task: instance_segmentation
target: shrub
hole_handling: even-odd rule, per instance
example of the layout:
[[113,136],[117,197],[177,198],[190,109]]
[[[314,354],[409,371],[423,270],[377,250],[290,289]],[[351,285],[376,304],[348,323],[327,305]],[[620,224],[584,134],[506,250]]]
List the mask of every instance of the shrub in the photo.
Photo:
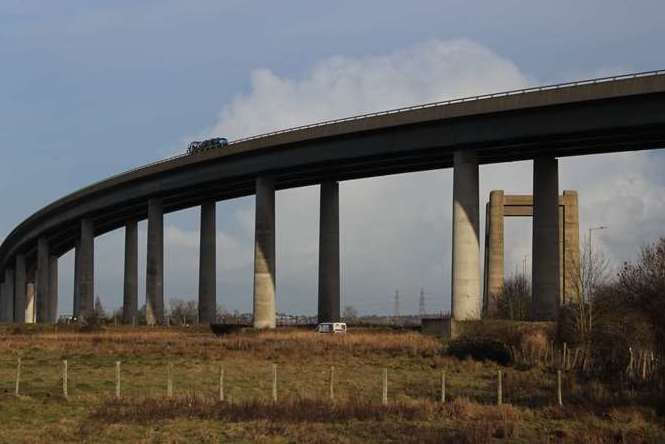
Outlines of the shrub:
[[510,349],[504,342],[489,338],[475,337],[477,338],[464,338],[457,340],[453,340],[449,343],[448,350],[449,354],[460,359],[465,359],[469,357],[475,360],[483,361],[488,360],[496,362],[502,365],[507,365],[511,363],[511,354]]

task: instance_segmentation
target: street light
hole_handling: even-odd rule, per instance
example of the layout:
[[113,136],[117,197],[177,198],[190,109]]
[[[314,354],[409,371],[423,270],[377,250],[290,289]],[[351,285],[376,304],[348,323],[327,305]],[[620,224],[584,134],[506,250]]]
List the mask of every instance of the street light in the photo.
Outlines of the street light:
[[591,227],[588,229],[589,233],[589,253],[590,259],[592,256],[592,232],[598,230],[604,230],[608,228],[607,226],[599,226],[595,227]]

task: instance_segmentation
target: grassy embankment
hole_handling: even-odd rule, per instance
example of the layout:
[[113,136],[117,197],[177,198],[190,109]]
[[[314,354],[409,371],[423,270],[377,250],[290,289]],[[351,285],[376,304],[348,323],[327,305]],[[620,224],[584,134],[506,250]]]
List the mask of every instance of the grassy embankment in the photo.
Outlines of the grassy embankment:
[[[177,442],[212,441],[382,442],[390,439],[396,442],[489,442],[502,438],[517,442],[556,442],[562,439],[573,442],[664,442],[665,432],[662,421],[652,410],[613,396],[599,384],[579,384],[571,374],[564,379],[564,408],[555,407],[555,374],[539,367],[522,370],[444,356],[441,341],[412,332],[352,331],[347,337],[330,337],[292,330],[218,338],[203,330],[178,329],[118,328],[90,334],[51,329],[0,329],[0,442],[128,441],[160,441]],[[504,406],[496,407],[496,372],[501,368],[504,372]],[[116,361],[121,361],[122,399],[113,400]],[[69,365],[69,400],[62,398],[62,362],[65,358]],[[381,406],[383,367],[389,372],[389,405]],[[22,358],[21,397],[14,396],[16,358]],[[272,404],[272,364],[278,364],[278,404]],[[217,403],[220,365],[225,369],[225,403]],[[446,370],[448,403],[439,404],[441,371]],[[165,399],[169,363],[173,365],[174,399]],[[335,403],[328,402],[330,365],[335,366]]]

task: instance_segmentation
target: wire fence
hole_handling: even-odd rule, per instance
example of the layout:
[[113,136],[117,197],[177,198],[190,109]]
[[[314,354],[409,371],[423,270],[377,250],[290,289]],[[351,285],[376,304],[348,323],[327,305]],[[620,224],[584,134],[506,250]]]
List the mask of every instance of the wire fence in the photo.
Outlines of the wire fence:
[[556,403],[558,392],[562,390],[562,382],[555,374],[529,382],[530,391],[523,391],[521,380],[512,370],[487,368],[476,373],[470,382],[468,372],[462,372],[457,369],[436,369],[419,371],[373,366],[303,366],[257,362],[253,368],[234,362],[195,361],[175,359],[169,362],[147,363],[138,359],[119,361],[109,358],[93,364],[72,359],[48,362],[38,359],[0,360],[0,392],[20,397],[78,399],[133,398],[171,398],[183,396],[201,396],[231,402],[298,400],[306,399],[339,401],[358,400],[383,404],[410,400],[449,401],[460,397],[484,404],[509,403],[527,405]]

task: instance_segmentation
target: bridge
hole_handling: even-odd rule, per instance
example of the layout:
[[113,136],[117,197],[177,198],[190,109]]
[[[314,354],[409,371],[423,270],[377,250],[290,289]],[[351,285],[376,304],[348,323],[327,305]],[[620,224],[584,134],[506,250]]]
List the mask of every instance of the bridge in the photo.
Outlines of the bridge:
[[216,301],[215,202],[250,195],[256,195],[254,290],[254,325],[258,328],[274,328],[276,315],[275,274],[275,190],[321,184],[318,315],[323,322],[340,319],[339,208],[338,181],[443,168],[454,168],[453,207],[452,315],[457,320],[477,319],[482,315],[479,227],[479,164],[533,159],[533,319],[556,319],[560,292],[558,240],[558,157],[649,149],[665,148],[665,70],[517,90],[428,104],[319,123],[237,140],[225,148],[194,155],[178,156],[138,168],[91,185],[53,202],[18,225],[0,245],[1,315],[3,321],[26,322],[26,303],[36,303],[36,322],[54,322],[57,318],[58,257],[75,249],[74,314],[88,317],[94,306],[94,237],[119,228],[126,228],[123,319],[130,323],[138,310],[137,221],[148,219],[146,314],[149,324],[164,322],[163,214],[195,206],[201,206],[201,237],[199,291],[199,317],[202,322],[214,322]]

